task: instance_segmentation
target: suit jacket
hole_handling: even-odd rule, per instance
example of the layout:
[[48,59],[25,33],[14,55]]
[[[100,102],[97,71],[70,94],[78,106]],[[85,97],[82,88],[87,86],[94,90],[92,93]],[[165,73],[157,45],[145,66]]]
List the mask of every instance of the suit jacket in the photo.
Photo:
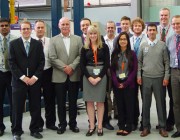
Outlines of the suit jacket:
[[[29,55],[27,56],[23,42],[22,38],[18,38],[10,42],[9,53],[9,63],[10,69],[12,73],[12,86],[16,87],[20,87],[25,85],[25,83],[21,80],[20,79],[21,76],[25,75],[29,77],[35,76],[39,79],[38,80],[35,84],[38,82],[42,75],[43,70],[45,61],[43,50],[43,47],[41,42],[36,40],[32,38],[31,39],[29,53]],[[27,70],[28,68],[28,72]]]
[[52,82],[57,83],[61,83],[65,82],[67,78],[67,74],[64,71],[64,67],[65,65],[69,65],[73,70],[73,74],[69,77],[71,82],[79,81],[80,79],[80,69],[79,65],[80,61],[80,55],[81,49],[83,45],[82,42],[81,37],[74,35],[70,35],[70,42],[69,57],[66,50],[65,45],[63,41],[63,38],[60,34],[56,36],[51,38],[50,40],[49,51],[49,56],[51,64],[53,67],[53,69]]

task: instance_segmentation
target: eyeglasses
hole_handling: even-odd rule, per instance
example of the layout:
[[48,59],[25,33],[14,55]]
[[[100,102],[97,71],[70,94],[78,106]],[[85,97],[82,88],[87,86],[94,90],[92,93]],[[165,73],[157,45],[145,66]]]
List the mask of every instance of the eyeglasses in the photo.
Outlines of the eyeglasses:
[[1,28],[5,27],[9,27],[9,25],[7,24],[3,25],[0,25],[0,27],[3,27]]
[[25,31],[26,29],[28,31],[32,29],[30,28],[22,28],[21,30]]
[[119,39],[119,41],[127,41],[127,39],[123,38],[125,39]]

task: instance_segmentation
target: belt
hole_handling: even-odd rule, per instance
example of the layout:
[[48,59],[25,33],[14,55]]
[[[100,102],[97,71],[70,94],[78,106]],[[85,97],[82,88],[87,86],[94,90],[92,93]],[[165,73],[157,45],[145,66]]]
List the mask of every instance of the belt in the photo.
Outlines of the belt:
[[87,66],[103,66],[105,64],[103,63],[97,64],[93,63],[88,63]]

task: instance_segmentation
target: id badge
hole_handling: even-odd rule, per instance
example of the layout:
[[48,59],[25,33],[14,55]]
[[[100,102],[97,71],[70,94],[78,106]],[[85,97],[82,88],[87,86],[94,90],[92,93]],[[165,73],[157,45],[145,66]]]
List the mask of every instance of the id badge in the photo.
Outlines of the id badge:
[[147,53],[149,48],[147,47],[145,47],[144,50],[145,53]]
[[125,73],[121,73],[120,75],[119,73],[119,77],[120,79],[124,79],[126,77]]
[[100,69],[93,69],[93,74],[95,75],[99,75],[100,71]]
[[176,57],[175,62],[175,66],[178,66],[178,59]]

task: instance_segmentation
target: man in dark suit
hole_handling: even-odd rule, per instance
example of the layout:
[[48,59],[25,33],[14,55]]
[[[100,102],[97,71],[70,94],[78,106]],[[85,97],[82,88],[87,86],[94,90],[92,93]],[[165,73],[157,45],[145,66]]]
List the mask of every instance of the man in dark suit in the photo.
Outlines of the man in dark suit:
[[[109,130],[114,130],[114,128],[110,123],[110,121],[108,115],[108,105],[107,98],[106,96],[104,105],[105,107],[103,119],[103,127]],[[83,44],[84,44],[86,38],[87,32],[88,27],[91,25],[91,20],[87,18],[83,18],[82,20],[81,18],[80,27],[83,34],[81,36]],[[103,35],[102,37],[101,35],[101,39],[104,44],[105,42]],[[81,81],[81,88],[83,87],[82,84],[82,78]]]
[[28,93],[29,104],[31,119],[30,126],[29,128],[31,132],[30,135],[34,137],[39,139],[43,137],[38,131],[39,131],[39,123],[41,115],[41,113],[40,108],[41,110],[40,102],[41,88],[40,90],[41,83],[40,81],[44,66],[45,59],[44,58],[43,47],[41,42],[34,39],[30,37],[32,29],[31,27],[31,23],[27,21],[23,21],[20,26],[20,30],[22,37],[21,37],[10,42],[9,53],[9,63],[10,69],[12,73],[12,101],[13,105],[12,114],[12,120],[13,118],[12,126],[13,140],[21,140],[21,137],[20,137],[23,132],[22,127],[22,121],[25,99],[26,101],[26,96]]

